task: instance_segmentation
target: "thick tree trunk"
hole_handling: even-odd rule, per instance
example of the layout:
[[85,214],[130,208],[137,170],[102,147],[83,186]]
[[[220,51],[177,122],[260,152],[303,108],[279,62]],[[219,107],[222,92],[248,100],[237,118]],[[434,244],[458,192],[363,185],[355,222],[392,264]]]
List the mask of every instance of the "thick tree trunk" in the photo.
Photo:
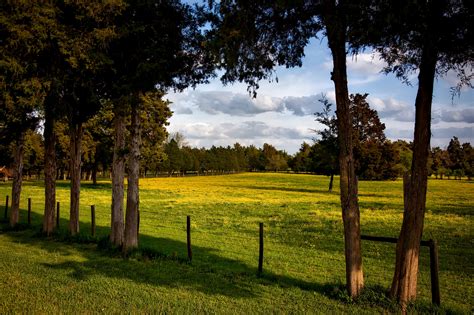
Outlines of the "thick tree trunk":
[[13,172],[12,195],[11,205],[10,222],[10,226],[13,227],[19,222],[19,210],[21,191],[22,183],[23,167],[24,145],[24,134],[22,133],[16,141],[16,145],[14,149],[14,165]]
[[125,164],[125,155],[124,151],[125,147],[125,120],[124,115],[121,111],[117,109],[114,114],[114,130],[115,134],[113,159],[112,166],[112,202],[111,227],[110,242],[117,246],[122,246],[124,230],[124,212],[123,208],[124,190]]
[[429,153],[431,132],[430,133],[431,117],[431,110],[434,80],[437,58],[437,51],[432,39],[428,34],[423,50],[418,79],[419,83],[416,99],[416,111],[411,176],[405,176],[404,195],[404,213],[402,226],[396,249],[396,263],[394,276],[391,289],[391,295],[396,298],[403,307],[411,300],[416,298],[417,279],[420,245],[423,230],[428,176],[427,165]]
[[355,173],[355,166],[353,154],[352,131],[352,121],[350,113],[350,104],[348,92],[346,61],[346,51],[345,47],[346,39],[346,24],[344,14],[339,12],[334,1],[326,1],[326,11],[325,22],[329,46],[331,50],[333,59],[333,65],[332,80],[334,81],[336,96],[338,131],[338,138],[340,149],[339,155],[340,175],[340,196],[344,228],[345,248],[346,276],[346,284],[348,292],[351,297],[357,297],[360,293],[364,285],[362,262],[360,232],[360,217],[358,199],[357,179]]
[[70,175],[71,179],[70,198],[70,213],[69,228],[71,235],[75,235],[79,233],[79,214],[80,194],[81,172],[81,145],[83,132],[82,123],[78,122],[76,123],[72,123],[70,127]]
[[55,228],[55,207],[56,200],[55,195],[56,161],[55,147],[56,139],[54,128],[55,121],[53,111],[51,104],[46,103],[45,114],[44,136],[45,144],[44,170],[45,176],[45,205],[43,223],[43,232],[48,235],[51,235]]
[[131,141],[130,152],[128,160],[128,182],[127,199],[126,216],[125,231],[123,247],[123,251],[126,252],[134,248],[138,247],[139,200],[139,171],[140,149],[140,124],[138,104],[136,103],[132,105],[131,120]]

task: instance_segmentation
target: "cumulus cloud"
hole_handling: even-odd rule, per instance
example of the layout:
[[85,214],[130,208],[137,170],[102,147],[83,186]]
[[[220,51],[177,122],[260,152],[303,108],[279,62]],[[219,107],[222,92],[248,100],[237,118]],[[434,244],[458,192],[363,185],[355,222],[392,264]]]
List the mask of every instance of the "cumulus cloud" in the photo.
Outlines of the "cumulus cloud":
[[282,112],[284,107],[280,98],[261,95],[254,99],[248,95],[239,93],[235,93],[224,91],[207,91],[205,92],[196,92],[192,94],[192,101],[200,110],[209,114],[214,115],[221,113],[233,116],[253,116],[257,114],[268,112]]
[[188,124],[180,128],[180,132],[184,134],[187,139],[205,139],[220,140],[227,139],[229,144],[239,139],[244,139],[248,140],[255,139],[302,139],[310,139],[310,134],[295,128],[290,128],[279,126],[271,126],[261,121],[247,121],[239,123],[232,123],[210,124],[202,123]]
[[[291,114],[295,116],[310,116],[322,110],[322,105],[320,101],[322,94],[317,94],[306,96],[289,96],[281,98],[259,94],[257,98],[251,98],[248,94],[240,93],[235,93],[228,91],[191,91],[184,94],[173,96],[171,108],[176,114],[185,115],[189,115],[201,112],[210,115],[214,115],[225,114],[230,116],[251,117],[265,113],[280,113],[283,115]],[[392,97],[388,98],[380,98],[369,95],[368,100],[371,107],[377,111],[380,118],[401,122],[414,122],[415,118],[415,108],[413,104],[402,101]],[[432,123],[435,124],[442,122],[474,123],[474,108],[449,109],[434,110],[432,116]],[[329,91],[325,95],[331,103],[335,105],[335,95],[334,91]]]
[[380,118],[390,118],[397,121],[406,122],[413,122],[415,118],[415,108],[407,103],[397,100],[393,98],[383,99],[369,96],[368,100],[370,107],[376,110]]
[[407,129],[395,129],[389,128],[385,130],[385,134],[387,138],[394,140],[401,139],[412,139],[413,137],[413,130]]
[[286,109],[290,112],[297,116],[313,115],[316,111],[317,112],[321,110],[321,102],[318,101],[322,98],[322,95],[312,95],[308,96],[297,97],[291,96],[283,98],[283,103]]
[[[441,141],[441,139],[450,139],[455,136],[466,141],[472,142],[474,137],[474,127],[449,127],[445,128],[436,128],[432,129],[432,140],[438,143],[447,141]],[[394,140],[399,139],[413,139],[413,129],[392,129],[392,128],[385,131],[387,137]]]
[[[385,60],[384,62],[379,53],[374,52],[372,53],[363,53],[353,56],[347,56],[346,59],[348,74],[351,79],[349,82],[350,85],[355,85],[369,83],[377,80],[381,72],[386,65]],[[333,61],[328,59],[323,65],[327,69],[333,69]]]
[[386,64],[380,57],[379,53],[362,53],[352,57],[348,55],[347,60],[348,73],[349,72],[353,75],[366,76],[370,76],[379,74]]
[[191,108],[187,107],[179,106],[177,106],[172,109],[175,114],[188,115],[194,114]]
[[[171,108],[176,114],[193,114],[193,108],[210,115],[226,114],[232,116],[236,116],[249,117],[268,112],[275,112],[279,113],[288,112],[298,116],[312,115],[316,112],[321,110],[321,104],[319,101],[321,98],[321,94],[315,95],[297,97],[291,96],[280,98],[259,94],[256,98],[252,98],[247,94],[224,91],[190,91],[180,95],[176,94],[172,96],[171,101],[172,101]],[[334,103],[334,93],[330,92],[327,96],[330,101]]]
[[[459,73],[453,70],[449,70],[445,75],[441,77],[445,84],[450,87],[454,87],[458,85],[460,81],[460,79],[458,75]],[[470,66],[468,65],[464,67],[463,71],[464,71],[467,76],[472,75],[474,71],[474,67],[472,65]],[[461,89],[462,93],[470,90],[469,86],[464,85]],[[471,79],[471,85],[474,84]]]
[[474,137],[474,127],[464,127],[460,128],[456,127],[450,127],[446,128],[440,128],[432,130],[432,137],[435,138],[451,138],[454,136],[464,139],[470,139],[470,141],[472,141]]
[[474,123],[474,108],[464,108],[466,109],[450,110],[442,110],[441,112],[440,119],[445,122],[457,122]]

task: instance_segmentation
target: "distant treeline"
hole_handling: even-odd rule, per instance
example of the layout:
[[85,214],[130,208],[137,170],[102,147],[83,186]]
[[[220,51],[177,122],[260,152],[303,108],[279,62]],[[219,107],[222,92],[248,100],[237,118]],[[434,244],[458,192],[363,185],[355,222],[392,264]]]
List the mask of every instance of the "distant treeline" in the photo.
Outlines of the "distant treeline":
[[[146,134],[142,142],[142,151],[141,176],[165,176],[204,175],[254,171],[287,171],[328,175],[338,175],[337,155],[327,148],[323,140],[316,140],[311,144],[304,142],[296,154],[291,155],[267,143],[260,148],[253,145],[247,146],[236,143],[231,146],[213,146],[209,148],[194,148],[186,144],[182,134],[173,134],[157,145],[146,141]],[[376,180],[394,179],[402,175],[411,168],[412,144],[401,140],[393,142],[387,140],[380,144],[367,142],[355,147],[356,167],[359,179]],[[82,148],[82,178],[96,181],[98,177],[108,177],[111,169],[113,149],[112,137],[107,136],[111,130],[102,124],[100,128],[86,128]],[[451,178],[472,177],[474,169],[474,152],[470,143],[461,144],[454,136],[445,150],[438,147],[432,147],[428,166],[429,174],[438,178]],[[25,137],[24,176],[37,178],[42,176],[44,164],[44,141],[42,135],[31,130]],[[58,124],[58,142],[56,149],[58,160],[57,179],[67,179],[69,175],[69,145],[66,125]],[[1,152],[0,165],[8,165],[12,163],[12,145],[0,147]]]
[[[376,180],[393,179],[400,177],[411,168],[412,154],[412,143],[401,140],[393,142],[386,140],[383,144],[378,146],[370,142],[363,144],[359,147],[355,147],[356,169],[359,179]],[[446,149],[435,147],[431,148],[428,163],[428,174],[437,178],[452,178],[459,179],[462,177],[472,178],[474,174],[474,151],[470,143],[463,143],[462,145],[457,137],[453,137],[450,141]],[[299,151],[289,159],[288,164],[291,169],[296,172],[307,172],[330,175],[333,171],[336,175],[339,167],[333,167],[327,162],[328,154],[324,152],[320,141],[316,141],[312,146],[304,142]],[[336,157],[333,161],[337,163]]]

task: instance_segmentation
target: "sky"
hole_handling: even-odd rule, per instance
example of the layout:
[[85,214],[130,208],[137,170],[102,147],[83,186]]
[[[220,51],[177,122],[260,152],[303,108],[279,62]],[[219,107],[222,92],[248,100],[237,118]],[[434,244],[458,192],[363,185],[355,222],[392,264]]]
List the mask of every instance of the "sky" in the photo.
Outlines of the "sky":
[[[311,143],[317,136],[314,130],[324,128],[315,121],[314,113],[321,111],[321,104],[318,100],[324,95],[335,105],[334,85],[330,78],[332,67],[332,60],[330,52],[325,41],[314,39],[306,48],[302,67],[288,69],[281,67],[276,69],[277,82],[262,81],[255,99],[249,96],[246,85],[239,83],[223,86],[218,77],[204,85],[178,93],[171,93],[166,96],[172,102],[170,106],[173,113],[168,130],[171,134],[177,132],[183,134],[188,144],[196,147],[225,146],[237,143],[261,147],[266,142],[291,154],[297,152],[304,141]],[[349,92],[353,94],[358,93],[369,93],[368,101],[371,108],[376,109],[381,120],[386,126],[385,135],[392,140],[401,139],[411,141],[413,137],[415,110],[414,106],[417,88],[417,77],[415,72],[410,78],[411,86],[400,81],[392,74],[387,75],[380,73],[385,64],[374,52],[364,52],[355,57],[347,56]],[[446,77],[436,78],[433,99],[431,145],[445,148],[454,135],[462,142],[474,142],[474,90],[467,88],[463,89],[460,96],[455,96],[453,100],[449,88],[455,85],[456,77],[454,73],[449,73]]]

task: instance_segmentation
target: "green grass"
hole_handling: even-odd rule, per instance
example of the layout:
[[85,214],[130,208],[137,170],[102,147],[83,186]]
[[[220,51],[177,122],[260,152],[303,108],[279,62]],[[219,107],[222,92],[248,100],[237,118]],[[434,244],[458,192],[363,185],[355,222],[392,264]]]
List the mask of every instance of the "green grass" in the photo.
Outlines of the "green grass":
[[[70,313],[100,312],[242,313],[378,313],[395,310],[381,293],[390,286],[394,265],[394,245],[363,241],[363,249],[365,281],[369,289],[358,302],[350,302],[341,289],[345,279],[342,225],[338,191],[327,192],[328,179],[322,176],[279,174],[246,174],[225,176],[147,179],[141,180],[141,208],[140,245],[146,252],[163,254],[157,259],[148,259],[146,255],[124,259],[91,243],[77,243],[37,237],[42,218],[44,191],[42,182],[25,182],[20,207],[26,208],[28,196],[32,198],[34,229],[0,232],[0,313],[32,312],[37,313],[63,312]],[[473,227],[474,201],[474,183],[466,181],[430,180],[423,239],[435,238],[439,243],[440,260],[441,310],[430,308],[429,250],[423,247],[421,254],[417,304],[411,309],[416,312],[447,312],[472,313],[474,309],[474,238]],[[397,237],[402,221],[402,181],[378,182],[361,181],[359,190],[362,234]],[[81,232],[85,240],[90,230],[90,204],[96,205],[98,239],[109,234],[111,188],[108,180],[96,186],[84,182],[81,191]],[[58,182],[57,197],[61,204],[61,227],[65,235],[68,221],[69,183]],[[264,276],[256,276],[258,258],[258,222],[265,223],[265,247]],[[192,218],[193,262],[186,263],[186,215]],[[10,184],[0,183],[0,199],[11,192]],[[22,208],[21,221],[26,222],[26,211]]]

